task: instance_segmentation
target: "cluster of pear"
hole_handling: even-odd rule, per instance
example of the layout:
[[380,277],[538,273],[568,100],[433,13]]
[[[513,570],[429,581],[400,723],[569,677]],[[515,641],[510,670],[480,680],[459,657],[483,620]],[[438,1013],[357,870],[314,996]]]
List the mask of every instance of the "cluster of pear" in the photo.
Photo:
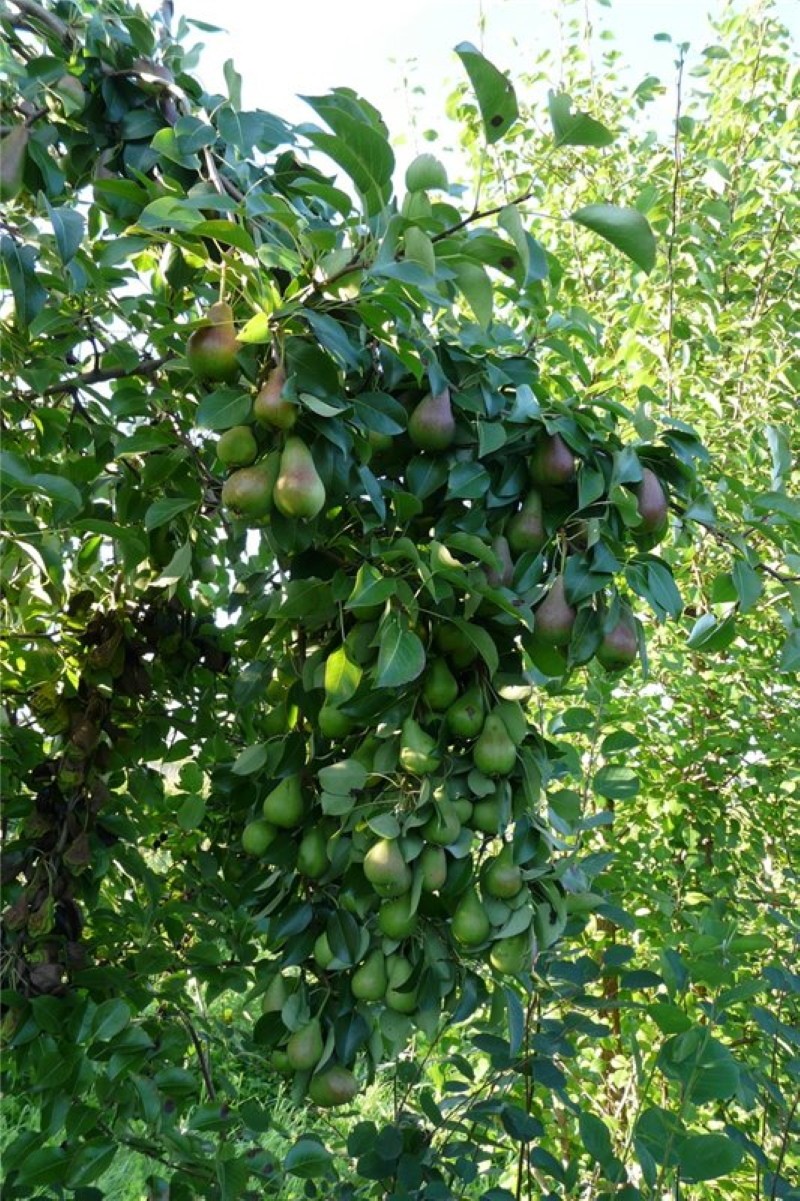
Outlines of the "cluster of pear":
[[[222,433],[217,445],[217,457],[230,472],[222,488],[222,503],[236,516],[254,522],[267,518],[274,508],[287,517],[310,520],[318,515],[325,505],[326,493],[309,448],[300,437],[289,434],[297,419],[297,406],[282,397],[286,377],[282,366],[274,366],[255,396],[252,413],[258,426],[286,434],[282,450],[270,449],[263,456],[252,425],[238,425]],[[239,373],[238,354],[241,344],[237,341],[233,312],[229,304],[220,301],[210,307],[204,323],[188,337],[185,356],[194,375],[209,382],[231,382]]]

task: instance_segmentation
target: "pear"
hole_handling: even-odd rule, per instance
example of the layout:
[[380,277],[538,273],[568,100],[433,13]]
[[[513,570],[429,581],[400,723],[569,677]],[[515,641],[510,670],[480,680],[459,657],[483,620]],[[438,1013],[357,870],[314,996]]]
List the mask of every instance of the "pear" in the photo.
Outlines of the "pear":
[[411,872],[395,839],[381,839],[370,847],[364,858],[363,867],[364,875],[379,894],[385,897],[396,897],[409,890],[412,878]]
[[430,708],[436,712],[443,712],[453,703],[458,695],[458,685],[445,660],[440,658],[433,661],[423,681],[423,696]]
[[324,1108],[334,1107],[345,1104],[352,1100],[358,1092],[358,1083],[352,1072],[339,1064],[332,1064],[320,1073],[313,1075],[309,1084],[308,1094],[311,1100],[317,1105]]
[[440,759],[436,749],[436,741],[411,717],[404,719],[401,729],[401,742],[399,754],[400,763],[405,770],[420,775],[430,774],[438,768]]
[[324,507],[326,496],[324,485],[318,474],[310,450],[299,437],[293,436],[287,439],[280,461],[279,473],[273,491],[275,505],[285,517],[311,519],[317,516]]
[[469,819],[469,824],[472,829],[488,834],[495,834],[499,833],[502,817],[502,807],[501,802],[495,799],[477,800],[473,806],[472,813]]
[[447,872],[447,859],[444,849],[438,845],[427,845],[423,849],[419,859],[420,872],[422,877],[422,890],[429,893],[437,891],[442,888],[446,880]]
[[222,504],[238,517],[255,521],[268,516],[273,507],[273,491],[278,465],[276,456],[272,454],[261,462],[252,466],[243,467],[233,472],[224,483],[221,494]]
[[395,940],[401,940],[410,936],[416,929],[418,921],[416,909],[412,907],[410,892],[398,897],[386,900],[380,906],[377,919],[379,928],[386,937]]
[[310,879],[318,879],[323,876],[328,869],[329,862],[327,854],[327,834],[318,826],[310,829],[305,833],[298,848],[297,869],[302,875]]
[[495,588],[509,587],[512,581],[514,570],[514,565],[511,555],[509,541],[502,535],[494,538],[491,544],[491,548],[498,561],[498,569],[490,568],[487,573],[487,578],[490,585]]
[[666,525],[668,513],[668,503],[666,493],[658,477],[650,468],[644,467],[642,471],[642,479],[635,489],[637,500],[637,508],[641,521],[636,532],[651,534],[660,532]]
[[575,475],[575,457],[559,434],[541,434],[534,448],[529,465],[531,476],[535,484],[541,487],[559,486],[571,482]]
[[324,737],[331,739],[338,739],[344,737],[351,731],[353,723],[351,718],[332,705],[322,705],[318,715],[318,726]]
[[445,715],[445,722],[450,733],[457,737],[466,738],[475,738],[483,729],[484,715],[483,696],[480,688],[476,685],[469,689],[450,706]]
[[501,717],[495,714],[488,714],[485,720],[483,730],[473,748],[473,760],[476,767],[481,773],[488,776],[507,775],[512,771],[517,759],[517,749],[509,734]]
[[436,806],[434,814],[422,828],[422,834],[426,841],[442,847],[451,845],[457,839],[461,829],[461,824],[453,804],[445,799]]
[[320,1022],[317,1018],[312,1020],[292,1034],[287,1043],[286,1052],[290,1066],[296,1071],[307,1071],[313,1069],[319,1061],[322,1055],[324,1047]]
[[506,528],[509,547],[513,553],[518,554],[528,551],[538,553],[547,541],[547,534],[544,527],[542,500],[538,491],[532,489],[525,498],[519,512],[512,516]]
[[354,972],[351,982],[352,995],[360,1000],[373,1001],[380,1000],[385,994],[387,983],[386,962],[382,951],[378,949],[370,953],[362,965]]
[[499,899],[509,899],[518,894],[522,886],[522,876],[521,869],[513,863],[513,849],[510,843],[505,845],[499,853],[485,865],[482,875],[482,884],[484,889],[489,895]]
[[461,669],[472,664],[477,657],[478,651],[472,642],[459,627],[450,623],[444,623],[436,629],[435,638],[437,646],[449,659],[456,668]]
[[604,633],[601,643],[596,652],[596,658],[607,671],[618,671],[624,669],[634,662],[638,653],[638,642],[634,618],[629,609],[624,608],[616,625]]
[[6,202],[15,198],[22,187],[29,135],[29,130],[25,125],[19,124],[14,126],[0,142],[0,201]]
[[254,416],[261,424],[285,431],[290,430],[296,423],[298,415],[297,406],[282,397],[281,393],[286,382],[286,376],[282,367],[277,366],[270,372],[255,399],[253,409]]
[[517,975],[524,971],[530,971],[532,958],[532,947],[529,934],[526,932],[512,937],[498,939],[492,943],[489,954],[490,963],[499,973],[510,975]]
[[551,646],[563,646],[569,643],[576,617],[576,610],[567,602],[563,575],[558,575],[554,581],[549,591],[534,611],[534,633],[538,641]]
[[249,822],[245,827],[242,834],[242,847],[246,853],[258,857],[262,856],[276,837],[278,832],[275,826],[264,820],[259,819]]
[[326,933],[322,932],[316,939],[313,946],[313,958],[320,968],[325,971],[329,968],[334,959],[334,955],[330,947],[329,941]]
[[453,937],[462,945],[469,948],[474,948],[485,942],[491,932],[491,923],[482,903],[475,889],[471,886],[462,897],[457,906],[452,918],[451,929]]
[[263,802],[263,813],[266,820],[280,827],[290,829],[298,826],[303,819],[305,807],[301,789],[301,781],[299,773],[285,778],[272,790]]
[[441,451],[447,449],[455,439],[456,425],[452,410],[449,389],[445,387],[441,392],[434,394],[430,393],[423,398],[411,413],[408,423],[408,432],[412,442],[420,449],[430,451]]
[[261,1009],[263,1014],[280,1012],[296,986],[296,981],[291,982],[279,972],[271,980],[262,996]]
[[462,826],[468,824],[473,814],[473,803],[467,797],[457,797],[453,802],[453,807]]
[[385,1000],[388,1007],[396,1012],[410,1014],[415,1011],[417,1002],[416,989],[406,989],[413,972],[413,965],[401,955],[391,955],[387,961],[387,987],[385,995]]
[[258,447],[250,427],[245,425],[239,425],[226,430],[221,436],[217,444],[217,458],[227,467],[245,467],[251,465],[256,459],[258,452]]
[[224,302],[217,302],[209,307],[206,324],[189,335],[186,350],[186,355],[189,366],[194,375],[200,378],[215,382],[232,380],[238,372],[237,354],[240,345],[236,338],[231,306]]

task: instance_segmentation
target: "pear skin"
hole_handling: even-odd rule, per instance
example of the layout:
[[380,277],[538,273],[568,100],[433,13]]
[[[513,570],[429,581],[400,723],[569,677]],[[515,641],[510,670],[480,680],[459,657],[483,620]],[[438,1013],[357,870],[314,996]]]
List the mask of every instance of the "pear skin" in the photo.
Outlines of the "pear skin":
[[445,388],[441,392],[434,394],[430,393],[421,400],[410,415],[408,423],[408,432],[411,440],[418,449],[429,451],[444,451],[451,445],[455,437],[456,425],[452,409],[449,389]]
[[273,491],[275,506],[286,517],[310,520],[317,516],[325,505],[326,495],[324,485],[317,472],[310,450],[299,437],[293,436],[287,439],[280,461],[279,473]]
[[527,551],[538,553],[548,540],[544,525],[542,499],[538,491],[532,490],[526,497],[519,512],[512,516],[508,523],[506,532],[510,549],[514,554],[521,554]]
[[557,487],[571,482],[575,476],[575,459],[571,451],[559,434],[542,434],[535,445],[529,465],[532,479],[539,487]]
[[186,356],[191,370],[196,377],[213,382],[231,381],[238,373],[237,353],[240,345],[236,338],[232,309],[226,302],[218,302],[210,306],[207,316],[207,323],[192,333],[187,341]]
[[552,646],[563,646],[569,643],[577,614],[575,608],[567,602],[563,576],[559,574],[554,581],[549,591],[534,611],[534,636],[542,643]]
[[653,534],[661,531],[666,524],[668,513],[668,503],[666,493],[658,477],[650,468],[643,467],[641,483],[636,486],[637,508],[642,522],[637,528],[637,532]]
[[284,431],[292,429],[296,423],[298,415],[297,406],[282,397],[281,393],[286,382],[286,374],[282,367],[276,366],[268,375],[254,401],[253,412],[255,419],[261,424]]
[[483,730],[473,749],[473,760],[477,769],[483,774],[491,777],[508,775],[513,769],[517,758],[517,749],[508,732],[502,718],[495,714],[488,714],[485,720]]

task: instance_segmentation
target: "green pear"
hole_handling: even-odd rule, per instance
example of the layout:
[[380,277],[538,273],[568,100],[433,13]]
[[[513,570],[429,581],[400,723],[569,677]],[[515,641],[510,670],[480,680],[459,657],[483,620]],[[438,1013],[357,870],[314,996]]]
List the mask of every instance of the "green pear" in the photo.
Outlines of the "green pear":
[[436,712],[443,712],[454,702],[458,695],[458,685],[445,660],[440,658],[434,660],[427,672],[423,681],[423,696],[430,708]]
[[14,199],[22,188],[27,149],[29,140],[29,130],[23,123],[12,127],[8,133],[0,141],[0,201],[6,202]]
[[414,719],[409,717],[402,722],[399,759],[402,766],[406,771],[420,775],[430,774],[438,768],[440,761],[435,742]]
[[258,857],[262,856],[276,837],[278,832],[274,825],[264,820],[258,819],[247,823],[242,834],[242,847],[246,853]]
[[539,492],[531,490],[523,502],[520,511],[512,516],[507,525],[506,532],[510,548],[513,553],[518,554],[528,551],[538,553],[548,540],[544,525],[542,502]]
[[569,643],[577,614],[575,608],[566,600],[564,577],[560,574],[554,581],[549,591],[534,611],[534,632],[537,640],[549,646],[563,646]]
[[406,187],[410,193],[425,191],[429,189],[447,189],[448,181],[445,167],[435,156],[429,153],[424,153],[417,156],[409,165],[406,170],[405,179]]
[[541,487],[561,486],[574,480],[576,467],[574,455],[559,434],[551,435],[542,433],[534,447],[529,465],[531,476],[535,484]]
[[419,866],[422,879],[422,891],[428,893],[436,892],[443,887],[447,876],[447,857],[443,848],[438,845],[427,845],[423,849],[419,858]]
[[461,829],[461,824],[454,806],[449,800],[443,800],[437,804],[433,815],[422,828],[422,834],[427,842],[443,847],[451,845],[457,839]]
[[263,802],[263,813],[266,820],[277,826],[289,829],[297,827],[303,819],[305,808],[302,792],[300,774],[295,774],[280,781]]
[[298,407],[281,396],[286,380],[286,374],[282,367],[276,366],[269,374],[256,396],[253,407],[253,413],[256,420],[262,424],[274,428],[287,431],[295,426],[298,415]]
[[517,758],[517,749],[509,735],[502,718],[495,714],[488,714],[485,720],[483,730],[473,748],[473,761],[479,771],[488,776],[508,775],[513,769]]
[[471,800],[466,797],[456,797],[453,802],[454,809],[459,820],[463,826],[469,823],[473,813],[473,804]]
[[334,955],[331,949],[326,932],[322,932],[316,939],[313,946],[313,958],[318,965],[323,971],[327,971],[334,959]]
[[478,650],[472,642],[462,630],[454,624],[447,622],[438,626],[435,635],[435,639],[437,646],[448,658],[453,665],[459,669],[465,668],[474,662],[478,655]]
[[286,1046],[286,1053],[291,1067],[296,1071],[307,1071],[313,1069],[319,1061],[322,1055],[324,1047],[321,1026],[318,1019],[313,1019],[291,1035]]
[[245,425],[239,425],[226,430],[220,437],[217,444],[217,456],[222,464],[228,467],[247,467],[255,461],[258,453],[258,447],[254,436],[249,426]]
[[308,830],[304,835],[299,845],[297,859],[297,869],[304,876],[310,879],[320,879],[328,869],[329,863],[327,852],[327,834],[317,825]]
[[207,316],[207,323],[192,333],[187,341],[186,356],[191,371],[199,378],[217,382],[233,380],[238,372],[237,353],[240,347],[236,337],[231,306],[224,302],[218,302],[210,306]]
[[637,510],[641,519],[640,525],[636,528],[636,532],[651,534],[660,533],[666,525],[668,514],[668,502],[664,488],[659,478],[650,468],[644,467],[642,471],[642,479],[635,489],[637,500]]
[[413,972],[413,965],[401,955],[394,954],[387,959],[387,987],[385,995],[385,1000],[388,1007],[394,1011],[405,1014],[410,1014],[415,1011],[417,1003],[416,988],[406,989]]
[[498,567],[489,569],[487,573],[487,580],[491,587],[498,588],[509,587],[513,579],[514,565],[508,540],[503,536],[497,536],[492,541],[491,548],[498,561]]
[[511,844],[507,843],[495,857],[487,861],[482,872],[482,885],[486,893],[498,899],[510,899],[518,894],[523,884],[521,869],[513,861],[513,849]]
[[530,971],[532,958],[532,946],[529,932],[509,937],[495,940],[490,947],[489,955],[490,963],[498,972],[508,975],[518,975],[525,970]]
[[326,498],[325,488],[318,474],[310,450],[299,437],[293,436],[287,439],[280,461],[279,474],[275,483],[273,495],[276,507],[285,517],[309,519],[316,517],[324,507]]
[[417,448],[429,451],[441,451],[447,449],[453,442],[456,432],[456,424],[452,410],[449,389],[445,387],[441,392],[434,394],[428,393],[413,410],[408,420],[408,432],[411,440]]
[[462,738],[476,738],[483,728],[484,716],[483,696],[480,687],[476,685],[469,689],[448,708],[444,718],[448,729],[452,735]]
[[222,504],[237,517],[254,520],[263,519],[273,510],[273,487],[277,477],[278,457],[274,453],[269,455],[261,462],[255,465],[241,468],[233,472],[224,483],[221,494]]
[[386,900],[380,906],[377,919],[379,928],[386,937],[395,940],[401,940],[411,936],[417,928],[418,920],[416,909],[411,905],[411,894],[407,893],[398,897]]
[[319,1073],[312,1076],[308,1090],[309,1097],[317,1105],[324,1108],[334,1107],[348,1103],[355,1097],[358,1091],[358,1083],[352,1072],[339,1064],[332,1064]]
[[382,897],[396,897],[408,891],[411,885],[412,875],[396,840],[383,838],[371,846],[364,857],[363,870],[367,879]]
[[476,801],[473,806],[472,813],[469,819],[469,824],[472,829],[488,834],[497,834],[500,829],[502,818],[502,806],[500,801],[493,798],[485,800]]
[[631,665],[636,659],[638,652],[638,641],[635,620],[629,608],[623,607],[619,620],[612,628],[604,633],[601,643],[596,652],[596,658],[607,671],[619,671]]
[[271,1053],[269,1059],[270,1066],[276,1071],[282,1074],[288,1074],[292,1072],[292,1067],[286,1052],[280,1048],[276,1048]]
[[452,917],[451,930],[454,938],[462,945],[469,948],[474,948],[486,941],[491,931],[491,923],[482,903],[475,889],[471,886],[461,898]]
[[387,983],[386,962],[382,950],[374,950],[367,957],[363,964],[354,972],[351,983],[352,995],[360,1000],[373,1001],[380,1000],[385,994]]
[[353,724],[352,719],[334,706],[325,704],[321,707],[317,719],[319,728],[324,737],[331,739],[337,739],[345,737],[351,731]]
[[261,1009],[263,1014],[280,1012],[291,994],[295,991],[297,981],[288,979],[279,972],[274,975],[262,996]]

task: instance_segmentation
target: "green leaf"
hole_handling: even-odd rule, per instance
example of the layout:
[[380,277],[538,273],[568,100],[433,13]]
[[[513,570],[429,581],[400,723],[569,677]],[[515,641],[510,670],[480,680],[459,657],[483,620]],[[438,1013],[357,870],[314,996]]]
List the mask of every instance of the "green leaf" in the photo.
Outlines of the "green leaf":
[[368,111],[371,107],[351,93],[347,96],[344,89],[338,89],[324,97],[302,97],[335,132],[329,134],[306,127],[302,130],[313,144],[336,162],[352,179],[361,197],[367,216],[375,216],[384,209],[391,195],[391,182],[395,159],[388,140]]
[[383,577],[378,569],[369,564],[362,564],[358,570],[352,592],[343,606],[357,614],[366,610],[371,610],[383,605],[387,599],[396,593],[397,585],[394,580]]
[[268,747],[266,743],[258,743],[246,748],[237,755],[231,769],[234,775],[245,776],[254,774],[262,769],[266,763],[268,752]]
[[497,649],[493,640],[489,634],[482,626],[474,625],[462,619],[451,619],[451,624],[455,625],[469,642],[473,645],[487,666],[491,675],[498,671],[499,659]]
[[327,1175],[332,1165],[332,1156],[322,1142],[309,1136],[304,1136],[299,1139],[289,1151],[284,1159],[283,1168],[289,1174],[304,1179],[314,1179]]
[[613,1157],[613,1151],[609,1132],[604,1122],[593,1114],[582,1110],[579,1114],[579,1126],[581,1138],[584,1147],[591,1157],[602,1166],[610,1161]]
[[638,795],[640,788],[640,781],[636,772],[629,768],[622,766],[605,765],[595,775],[593,781],[593,788],[600,795],[612,800],[625,800],[630,799]]
[[614,135],[604,126],[588,114],[578,110],[572,111],[572,98],[565,93],[556,93],[549,91],[548,104],[552,127],[556,146],[571,145],[602,147],[613,143]]
[[246,422],[251,413],[252,401],[249,395],[234,388],[220,388],[204,396],[198,407],[195,420],[198,427],[218,431],[222,431]]
[[172,197],[160,197],[146,206],[139,216],[138,223],[142,228],[154,230],[165,228],[170,228],[185,232],[192,232],[196,226],[203,224],[204,220],[202,214],[189,204]]
[[320,785],[327,792],[335,795],[346,796],[363,788],[368,777],[368,771],[360,762],[354,759],[348,759],[321,769],[318,774]]
[[519,115],[515,91],[510,81],[469,42],[463,42],[455,47],[455,53],[459,56],[473,87],[481,114],[487,144],[492,145],[501,139]]
[[256,248],[251,236],[244,227],[234,222],[221,219],[213,219],[200,222],[193,229],[194,235],[211,239],[224,245],[234,246],[248,254],[256,256]]
[[391,618],[381,625],[379,652],[375,683],[377,687],[396,688],[408,683],[417,678],[423,671],[426,660],[424,647],[418,636],[411,631],[404,628],[396,618]]
[[109,1041],[117,1035],[131,1022],[131,1010],[127,1003],[120,999],[110,999],[100,1004],[94,1014],[91,1029],[92,1037],[98,1041]]
[[605,204],[595,204],[582,207],[571,214],[571,219],[596,233],[608,241],[649,274],[655,264],[656,252],[656,242],[651,228],[645,217],[636,210]]
[[190,796],[183,801],[176,815],[176,821],[181,829],[187,831],[196,829],[201,825],[205,815],[206,807],[205,800],[200,796]]
[[779,670],[783,673],[792,673],[800,670],[800,629],[795,629],[789,634],[782,647],[779,664]]
[[658,1057],[658,1065],[665,1075],[681,1082],[687,1093],[687,1099],[697,1106],[711,1101],[721,1101],[733,1097],[739,1082],[739,1069],[735,1059],[728,1048],[708,1033],[707,1028],[695,1026],[684,1033],[679,1034],[668,1040],[662,1047]]
[[0,238],[0,257],[14,301],[15,314],[17,322],[21,328],[27,328],[41,310],[47,299],[47,293],[38,281],[36,274],[37,255],[33,247],[24,245],[5,235]]
[[171,522],[179,514],[196,505],[196,499],[182,497],[166,498],[153,502],[145,512],[144,523],[145,529],[149,532]]
[[680,1140],[677,1147],[677,1159],[682,1178],[687,1182],[696,1182],[720,1178],[736,1170],[743,1157],[743,1147],[723,1134],[712,1133],[708,1134],[691,1135]]
[[47,206],[55,237],[59,255],[63,264],[67,265],[74,257],[80,246],[84,234],[85,224],[83,216],[75,210],[64,206],[55,208],[48,201]]
[[324,685],[327,703],[334,706],[340,706],[346,703],[356,692],[362,677],[362,668],[348,657],[346,649],[343,645],[332,653],[326,660],[324,678]]
[[763,591],[763,585],[762,580],[758,573],[746,560],[737,558],[734,562],[731,571],[734,586],[738,595],[740,612],[746,613],[753,607]]
[[457,260],[452,263],[458,285],[477,321],[486,330],[491,323],[493,312],[493,291],[491,281],[485,269],[478,264],[467,260]]

